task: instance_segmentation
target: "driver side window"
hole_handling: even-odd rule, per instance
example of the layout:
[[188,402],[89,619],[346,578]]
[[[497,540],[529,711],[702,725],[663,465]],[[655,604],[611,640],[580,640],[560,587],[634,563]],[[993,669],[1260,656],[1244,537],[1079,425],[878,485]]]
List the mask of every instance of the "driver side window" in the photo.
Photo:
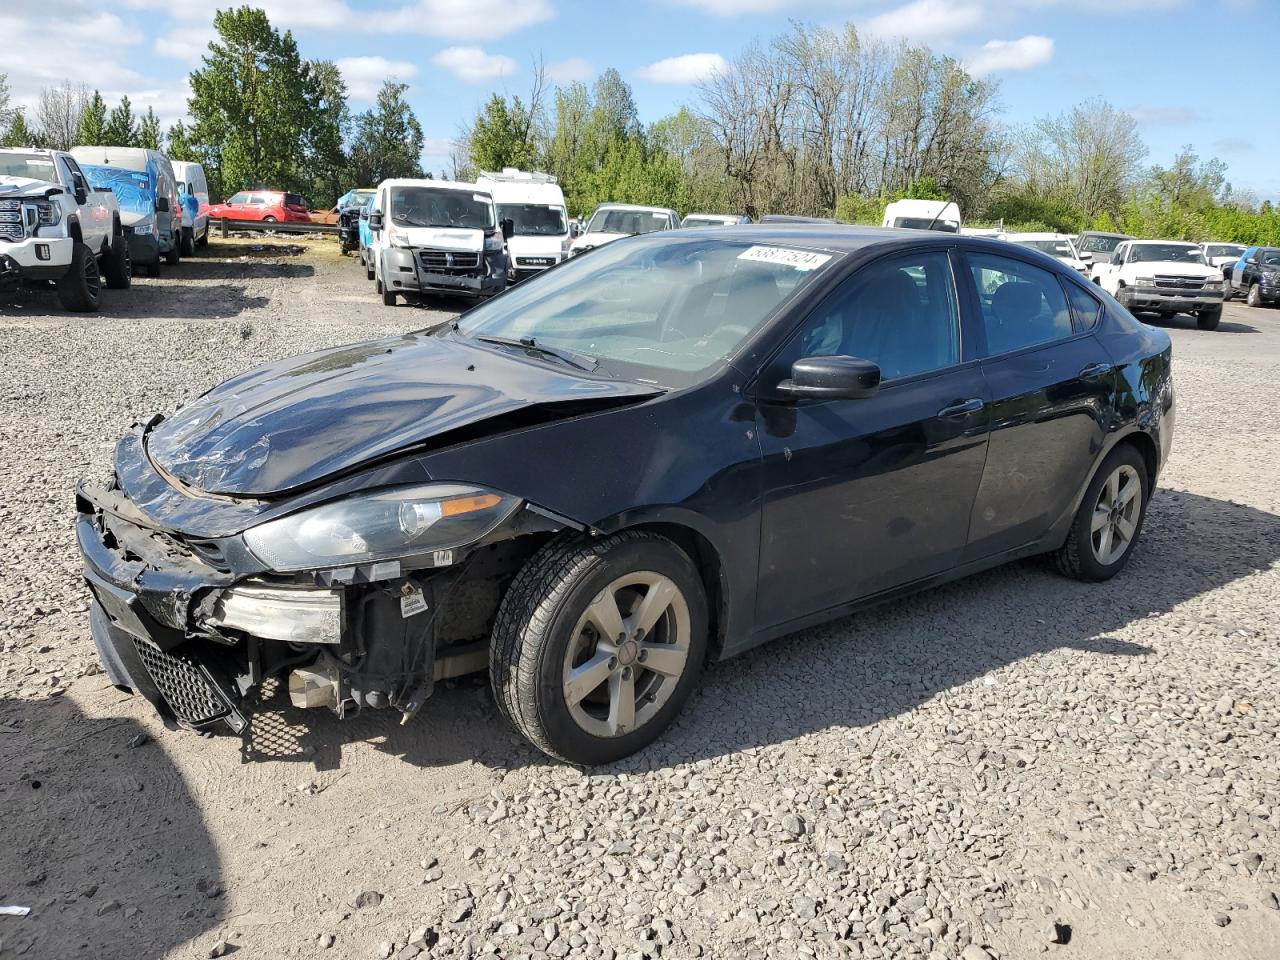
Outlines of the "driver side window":
[[874,262],[847,279],[816,308],[784,351],[787,370],[797,358],[842,355],[872,361],[880,367],[883,380],[890,381],[937,370],[960,363],[960,337],[955,287],[948,253],[937,250]]

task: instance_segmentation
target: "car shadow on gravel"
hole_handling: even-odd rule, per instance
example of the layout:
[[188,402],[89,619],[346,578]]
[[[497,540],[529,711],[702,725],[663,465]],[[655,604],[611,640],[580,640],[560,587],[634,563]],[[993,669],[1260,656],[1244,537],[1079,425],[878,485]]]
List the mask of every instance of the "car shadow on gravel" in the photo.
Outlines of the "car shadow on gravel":
[[[1112,658],[1159,655],[1151,648],[1111,635],[1135,621],[1155,615],[1268,567],[1280,558],[1280,518],[1250,507],[1185,492],[1158,491],[1139,546],[1126,570],[1106,584],[1087,584],[1064,578],[1040,557],[1011,564],[783,638],[725,662],[709,664],[700,688],[671,729],[649,749],[598,772],[642,770],[701,760],[840,727],[862,731],[987,676],[998,687],[1000,670],[1023,659],[1067,650],[1081,673],[1105,669]],[[363,740],[412,764],[429,767],[472,761],[503,770],[554,763],[518,736],[495,709],[484,674],[442,684],[412,722],[402,727],[395,711],[372,711],[341,721],[327,711],[293,709],[282,690],[269,693],[242,748],[242,762],[294,760],[324,771],[341,768],[343,745]]]
[[[1138,314],[1138,319],[1142,322],[1159,328],[1198,331],[1197,318],[1188,314],[1179,314],[1172,317],[1164,317],[1157,315]],[[1250,324],[1229,320],[1224,317],[1214,331],[1204,331],[1208,333],[1260,333],[1258,329]]]
[[225,913],[221,862],[192,795],[164,750],[132,719],[89,719],[66,697],[35,701],[0,698],[0,903],[31,907],[27,918],[0,917],[3,954],[29,957],[116,956],[155,957],[220,925]]
[[185,260],[178,266],[165,271],[161,276],[176,280],[194,280],[283,279],[309,278],[316,274],[315,268],[312,264],[253,258],[231,259],[198,258]]
[[73,316],[85,323],[117,319],[228,319],[244,312],[260,309],[271,303],[268,297],[247,294],[245,285],[230,283],[190,285],[165,283],[164,273],[159,280],[136,280],[129,290],[103,290],[99,312],[73,315],[62,310],[54,292],[27,288],[8,296],[0,295],[0,315],[17,318],[27,316],[38,321],[65,322],[65,318]]

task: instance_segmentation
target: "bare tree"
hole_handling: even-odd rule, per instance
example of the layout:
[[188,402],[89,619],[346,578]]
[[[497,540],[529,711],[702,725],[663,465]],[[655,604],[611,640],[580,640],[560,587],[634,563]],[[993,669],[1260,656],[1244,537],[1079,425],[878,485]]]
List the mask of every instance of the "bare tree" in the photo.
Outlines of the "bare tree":
[[91,97],[91,91],[85,84],[66,81],[56,86],[42,90],[34,112],[44,140],[51,149],[68,150],[77,144],[82,114]]

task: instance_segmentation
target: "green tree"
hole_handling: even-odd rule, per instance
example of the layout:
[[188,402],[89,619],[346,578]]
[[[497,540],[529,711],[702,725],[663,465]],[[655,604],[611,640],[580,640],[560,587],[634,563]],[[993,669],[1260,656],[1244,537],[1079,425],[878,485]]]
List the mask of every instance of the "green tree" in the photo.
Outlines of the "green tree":
[[15,111],[11,106],[11,93],[7,75],[0,72],[0,136],[7,131],[15,116]]
[[355,131],[350,160],[350,182],[356,186],[374,186],[383,179],[401,177],[419,177],[423,175],[420,161],[424,140],[422,129],[412,109],[403,97],[408,85],[387,79],[382,85],[373,108],[359,115],[354,122]]
[[508,166],[527,169],[535,165],[536,149],[530,138],[531,125],[527,110],[518,97],[513,97],[510,103],[503,97],[495,93],[490,98],[473,122],[468,146],[471,163],[480,171],[499,171]]
[[292,33],[275,31],[264,11],[247,7],[218,11],[213,17],[217,38],[211,42],[202,64],[190,77],[192,96],[187,104],[192,120],[190,137],[215,171],[223,192],[257,186],[299,191],[306,189],[310,158],[309,153],[321,115],[317,84],[310,65],[302,60]]
[[102,145],[126,147],[138,146],[139,134],[137,122],[133,114],[131,103],[128,96],[122,96],[120,103],[111,111],[103,131]]
[[311,79],[309,94],[314,104],[315,117],[308,131],[306,148],[307,170],[311,193],[317,202],[327,206],[347,189],[348,159],[344,146],[351,133],[352,120],[347,101],[347,87],[339,69],[333,62],[316,60],[309,63]]
[[162,137],[159,120],[152,107],[148,106],[147,112],[143,116],[139,126],[137,145],[146,149],[160,150]]
[[79,145],[106,145],[107,107],[105,101],[99,91],[95,90],[80,117],[78,140]]
[[40,146],[42,142],[39,132],[28,127],[23,110],[17,109],[14,113],[7,130],[4,135],[2,145],[7,147]]

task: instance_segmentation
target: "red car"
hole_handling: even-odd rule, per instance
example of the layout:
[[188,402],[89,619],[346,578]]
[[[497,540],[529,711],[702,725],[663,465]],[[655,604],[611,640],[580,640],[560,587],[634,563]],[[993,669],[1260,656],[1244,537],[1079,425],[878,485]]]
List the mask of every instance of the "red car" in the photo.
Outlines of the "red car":
[[209,216],[212,221],[221,219],[272,222],[312,222],[305,200],[300,194],[276,191],[240,191],[222,203],[210,205]]

